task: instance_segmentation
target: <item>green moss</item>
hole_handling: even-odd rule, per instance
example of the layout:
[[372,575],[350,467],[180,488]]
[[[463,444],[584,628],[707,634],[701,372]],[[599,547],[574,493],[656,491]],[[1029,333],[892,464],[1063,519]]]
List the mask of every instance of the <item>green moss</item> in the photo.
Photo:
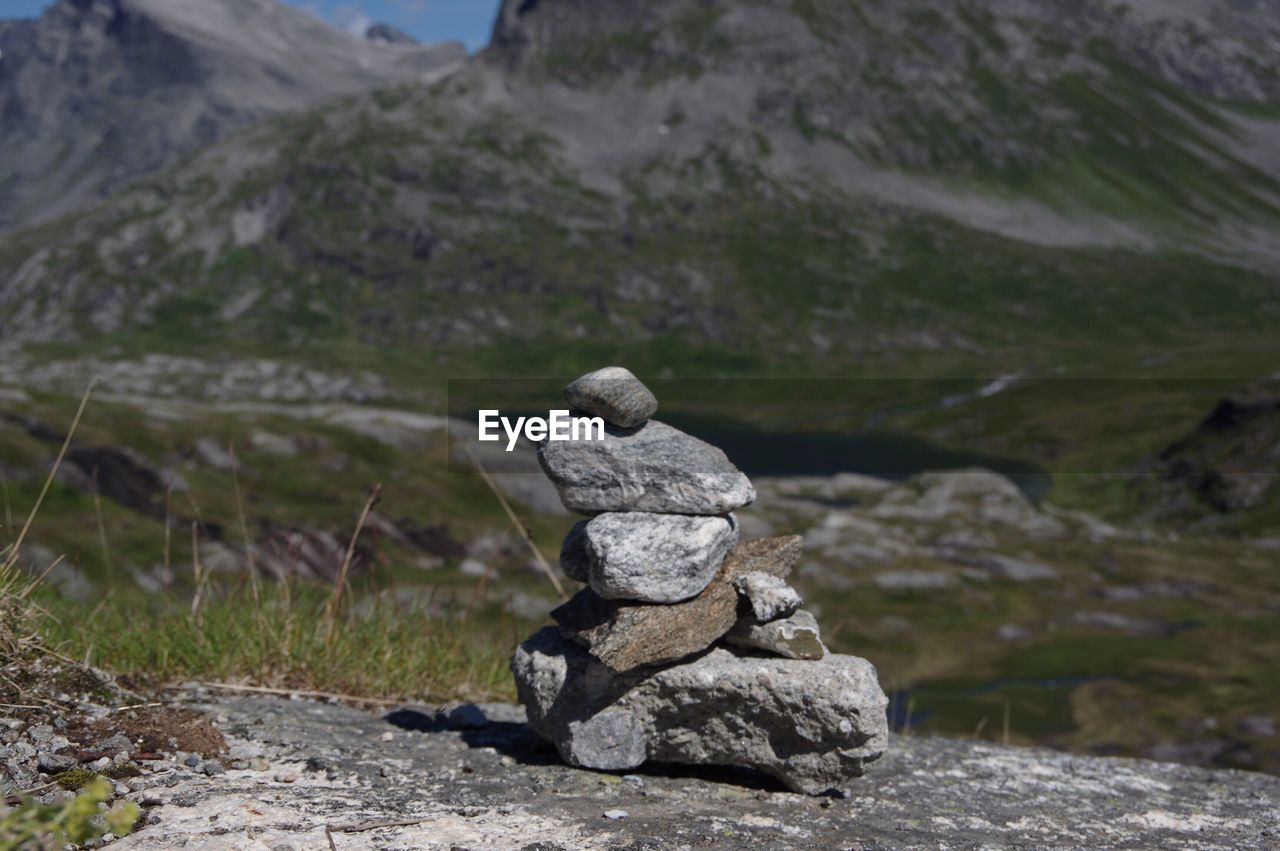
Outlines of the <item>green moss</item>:
[[54,776],[54,782],[68,791],[77,791],[91,783],[98,778],[97,774],[91,770],[80,768],[73,768]]
[[574,81],[598,81],[617,77],[631,68],[644,68],[654,55],[654,46],[659,33],[656,29],[637,28],[614,30],[590,38],[560,39],[551,50],[544,54],[541,60],[541,72],[552,78]]

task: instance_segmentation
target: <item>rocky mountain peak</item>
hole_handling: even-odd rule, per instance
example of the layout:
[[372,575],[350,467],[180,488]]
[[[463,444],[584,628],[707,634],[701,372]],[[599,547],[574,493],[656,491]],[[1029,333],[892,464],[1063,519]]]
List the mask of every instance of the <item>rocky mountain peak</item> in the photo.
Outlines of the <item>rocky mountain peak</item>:
[[417,45],[402,38],[360,39],[335,29],[306,12],[272,0],[60,0],[35,21],[0,23],[0,144],[6,155],[0,163],[0,229],[37,222],[79,207],[233,130],[272,115],[313,106],[331,99],[405,81],[428,80],[466,58],[461,45]]
[[[657,0],[643,4],[603,0],[503,0],[496,20],[487,54],[509,70],[525,70],[537,60],[546,58],[563,48],[589,50],[602,38],[607,40],[615,33],[638,32],[661,21],[664,13],[672,8],[688,5],[687,0]],[[714,3],[693,3],[708,6]]]
[[366,40],[377,43],[390,44],[419,44],[418,40],[404,31],[386,23],[377,23],[372,25],[365,31],[364,36]]

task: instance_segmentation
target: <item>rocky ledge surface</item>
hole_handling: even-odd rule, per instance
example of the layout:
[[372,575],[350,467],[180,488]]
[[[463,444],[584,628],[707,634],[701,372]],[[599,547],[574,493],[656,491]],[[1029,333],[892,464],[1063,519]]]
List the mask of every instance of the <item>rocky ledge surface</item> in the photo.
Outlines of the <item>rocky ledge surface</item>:
[[231,748],[226,773],[174,777],[133,794],[144,805],[147,828],[110,846],[132,849],[393,849],[727,849],[1088,848],[1240,849],[1274,847],[1280,842],[1280,777],[1134,760],[1085,757],[971,741],[895,736],[877,769],[874,783],[851,781],[842,796],[814,797],[788,792],[774,780],[749,772],[656,766],[624,775],[571,769],[522,722],[523,710],[506,705],[462,706],[449,712],[409,707],[370,714],[347,706],[296,700],[194,693],[192,702],[213,716]]

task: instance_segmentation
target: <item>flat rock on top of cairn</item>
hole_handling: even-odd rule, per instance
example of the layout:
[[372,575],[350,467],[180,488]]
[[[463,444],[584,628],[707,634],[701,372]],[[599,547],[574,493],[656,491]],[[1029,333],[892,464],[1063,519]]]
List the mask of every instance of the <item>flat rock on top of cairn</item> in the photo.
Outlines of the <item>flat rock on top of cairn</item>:
[[720,449],[657,420],[651,420],[638,429],[630,430],[607,426],[603,440],[549,441],[539,446],[538,455],[542,467],[556,487],[564,506],[572,511],[588,514],[637,511],[697,515],[725,515],[755,501],[756,493],[749,480]]
[[589,649],[592,655],[615,671],[626,672],[642,667],[673,662],[705,649],[732,629],[738,621],[739,594],[733,584],[735,578],[750,573],[766,573],[785,578],[802,557],[802,540],[798,535],[741,542],[729,554],[713,581],[701,594],[686,602],[663,606],[644,605],[604,599],[590,589],[584,589],[551,613],[566,636]]
[[601,514],[591,520],[584,529],[585,546],[589,561],[589,584],[600,596],[610,599],[621,599],[663,604],[680,602],[700,594],[712,580],[739,536],[738,523],[731,517],[717,517],[625,512]]
[[652,392],[626,368],[613,366],[600,369],[587,374],[570,383],[564,390],[565,399],[573,408],[592,416],[599,416],[609,424],[622,428],[636,428],[651,418],[658,408],[658,401]]

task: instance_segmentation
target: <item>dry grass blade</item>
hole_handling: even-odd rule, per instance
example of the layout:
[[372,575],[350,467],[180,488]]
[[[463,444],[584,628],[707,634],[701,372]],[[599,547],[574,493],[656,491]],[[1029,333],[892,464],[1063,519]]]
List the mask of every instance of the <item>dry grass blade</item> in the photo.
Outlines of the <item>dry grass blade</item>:
[[23,600],[27,599],[42,582],[65,560],[65,556],[58,556],[49,566],[30,582],[18,596]]
[[117,707],[108,710],[106,714],[111,714],[139,709],[161,707],[165,705],[163,702],[150,702],[144,703],[131,704]]
[[165,496],[165,513],[164,530],[163,553],[163,563],[166,571],[171,570],[171,540],[172,520],[171,507],[172,485],[166,487]]
[[362,832],[386,828],[415,826],[435,821],[439,818],[434,816],[414,819],[372,821],[352,824],[330,826],[325,829],[331,831],[347,833]]
[[[294,696],[338,700],[348,702],[387,706],[402,706],[406,701],[371,697],[315,690],[277,688],[214,682],[200,682],[199,687],[226,691],[283,696]],[[170,686],[174,690],[186,690],[189,686]]]
[[488,487],[500,504],[509,519],[534,557],[541,570],[552,584],[561,601],[567,599],[567,595],[558,577],[532,539],[528,529],[520,520],[492,477],[477,457],[468,449],[467,454]]
[[[60,469],[82,420],[96,382],[90,382],[83,395],[70,427],[40,492],[18,536],[2,550],[3,556],[0,560],[0,652],[4,657],[11,658],[36,652],[58,655],[45,646],[36,631],[29,631],[30,625],[40,614],[39,610],[28,601],[28,597],[43,578],[56,567],[60,560],[56,561],[39,577],[19,591],[18,567],[23,545]],[[6,520],[10,528],[12,523],[6,486],[5,493]]]
[[335,588],[326,615],[326,643],[332,642],[337,618],[349,572],[360,536],[372,510],[380,499],[382,488],[382,484],[376,484],[371,490],[360,515],[355,529],[348,545],[343,562],[335,582]]
[[7,477],[0,471],[0,492],[3,496],[5,526],[4,527],[6,534],[12,534],[14,525]]
[[200,608],[206,582],[199,555],[199,527],[198,522],[193,520],[191,525],[193,571],[193,580],[194,588],[191,606],[191,616],[195,620],[197,627],[201,626]]
[[3,565],[6,570],[14,568],[20,555],[21,548],[44,502],[69,449],[74,436],[78,429],[96,383],[96,378],[87,387],[72,422],[71,426],[46,479],[35,504],[32,508],[17,539],[13,544],[12,549]]
[[228,449],[232,462],[232,472],[234,493],[237,509],[239,523],[244,545],[245,554],[254,601],[260,603],[261,596],[258,572],[254,557],[252,543],[249,535],[239,476],[239,467],[238,458],[233,444],[229,444]]
[[96,466],[92,473],[93,495],[93,502],[100,546],[106,571],[108,587],[114,582],[114,569],[108,541],[106,527],[102,510],[101,493],[99,482],[99,472]]

